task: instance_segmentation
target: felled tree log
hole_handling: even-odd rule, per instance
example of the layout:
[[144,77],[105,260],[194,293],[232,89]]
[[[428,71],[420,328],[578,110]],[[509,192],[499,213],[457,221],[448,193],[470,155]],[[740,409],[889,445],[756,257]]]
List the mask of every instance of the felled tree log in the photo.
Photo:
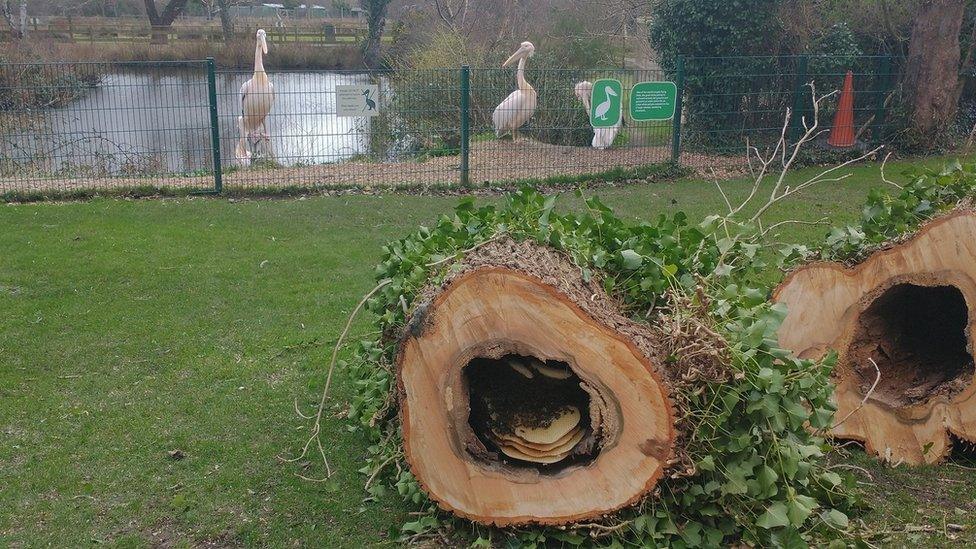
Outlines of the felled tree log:
[[976,388],[973,383],[973,322],[976,305],[976,213],[962,209],[926,224],[915,237],[877,252],[852,269],[836,263],[813,264],[795,271],[778,289],[773,297],[788,306],[789,312],[779,332],[780,344],[804,358],[820,358],[832,348],[840,354],[834,374],[837,411],[832,436],[862,441],[867,451],[888,460],[912,464],[933,463],[945,457],[951,449],[951,435],[976,443]]
[[612,302],[597,284],[582,281],[580,270],[556,252],[534,244],[506,241],[487,245],[466,257],[441,286],[429,289],[421,299],[400,342],[396,373],[400,395],[405,457],[422,488],[443,509],[485,525],[563,524],[595,518],[634,503],[653,489],[671,460],[675,437],[674,416],[666,382],[659,371],[653,335],[618,314]]

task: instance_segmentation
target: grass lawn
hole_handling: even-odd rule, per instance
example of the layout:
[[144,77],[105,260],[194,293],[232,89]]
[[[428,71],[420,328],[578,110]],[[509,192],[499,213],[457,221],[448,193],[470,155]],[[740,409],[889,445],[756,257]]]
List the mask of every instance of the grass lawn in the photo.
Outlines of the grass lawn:
[[[320,474],[319,466],[284,463],[305,442],[307,423],[296,416],[294,402],[310,414],[320,392],[331,347],[352,307],[373,284],[372,271],[380,246],[449,210],[457,199],[407,196],[354,196],[232,201],[224,199],[111,200],[0,206],[0,546],[76,546],[99,543],[122,546],[244,545],[354,547],[389,542],[389,527],[403,523],[406,511],[393,497],[377,502],[363,502],[362,441],[339,418],[351,386],[340,374],[324,436],[336,475],[330,483],[305,483],[295,473]],[[963,461],[938,467],[884,469],[855,449],[839,458],[861,467],[868,508],[860,518],[875,531],[905,530],[886,542],[932,545],[952,544],[947,535],[976,544],[976,473],[962,468]],[[695,219],[722,210],[722,199],[711,183],[688,180],[673,183],[599,190],[598,194],[625,216],[639,220],[682,209]],[[852,179],[823,186],[772,211],[769,220],[831,218],[836,224],[854,219],[869,188],[878,184],[876,165],[856,169]],[[806,225],[789,228],[784,240],[817,242],[826,228]],[[745,181],[726,185],[733,197],[745,193]],[[568,193],[562,207],[578,207],[578,201]],[[945,525],[955,523],[967,527],[960,533]],[[172,459],[174,449],[186,457]]]

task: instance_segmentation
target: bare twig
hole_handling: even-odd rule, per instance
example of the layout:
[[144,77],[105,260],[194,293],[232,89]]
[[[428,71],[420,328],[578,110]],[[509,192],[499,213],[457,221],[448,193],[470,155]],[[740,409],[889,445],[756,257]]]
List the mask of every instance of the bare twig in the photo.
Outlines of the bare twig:
[[[312,431],[301,452],[296,458],[283,460],[287,462],[295,462],[301,460],[307,455],[312,444],[315,443],[326,468],[326,476],[322,478],[311,478],[300,475],[296,475],[305,480],[316,482],[323,482],[329,479],[333,473],[321,441],[321,422],[330,389],[339,351],[346,336],[356,316],[369,299],[380,290],[391,283],[393,279],[385,279],[364,296],[351,313],[343,330],[334,348],[331,358],[325,385],[321,397],[313,426]],[[300,417],[307,417],[299,411],[296,402],[296,411]]]
[[833,425],[830,429],[833,430],[835,429],[846,421],[856,412],[864,406],[875,390],[881,378],[881,372],[876,362],[870,357],[869,360],[876,372],[876,378],[870,389],[867,392],[858,406],[853,409],[841,420]]
[[811,226],[822,225],[830,225],[830,219],[825,217],[815,221],[786,220],[775,223],[762,230],[760,234],[761,238],[765,236],[772,231],[781,226],[788,225],[807,225]]
[[506,233],[500,233],[487,240],[479,243],[465,250],[463,250],[437,261],[426,264],[427,267],[434,267],[450,261],[460,256],[474,251],[485,245],[495,241],[502,237]]
[[889,152],[885,157],[882,162],[880,170],[882,181],[899,189],[903,188],[902,186],[886,178],[885,170],[886,164],[888,160],[893,153]]

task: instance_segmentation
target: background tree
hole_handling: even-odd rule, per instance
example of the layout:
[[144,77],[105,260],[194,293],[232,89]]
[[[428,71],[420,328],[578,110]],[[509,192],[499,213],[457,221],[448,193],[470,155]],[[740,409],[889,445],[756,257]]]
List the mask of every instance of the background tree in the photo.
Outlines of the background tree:
[[363,0],[362,4],[367,13],[368,32],[363,55],[365,65],[370,68],[376,68],[380,66],[381,62],[381,45],[383,32],[386,24],[387,13],[391,0]]
[[907,106],[911,109],[911,121],[920,138],[932,138],[953,122],[958,111],[959,89],[959,74],[961,59],[960,38],[966,7],[966,0],[925,0],[918,10],[909,46],[904,85]]
[[782,53],[781,39],[782,31],[779,12],[783,0],[662,0],[655,6],[650,31],[651,44],[659,55],[661,67],[673,78],[679,56],[711,58],[687,64],[685,75],[686,141],[713,149],[739,147],[743,143],[742,128],[777,128],[779,122],[770,119],[779,117],[786,104],[768,104],[772,100],[782,101],[785,95],[774,93],[785,85],[780,76],[791,69],[779,66],[781,61],[773,56]]
[[0,4],[0,11],[11,30],[15,38],[20,39],[26,37],[27,29],[27,0],[20,0],[18,10],[13,9],[11,0],[4,0],[3,4]]
[[223,38],[225,43],[233,39],[234,33],[233,23],[229,9],[229,0],[215,0],[218,13],[221,24]]
[[182,12],[189,0],[169,0],[162,12],[158,11],[155,0],[145,0],[145,6],[146,12],[151,24],[155,27],[169,27]]

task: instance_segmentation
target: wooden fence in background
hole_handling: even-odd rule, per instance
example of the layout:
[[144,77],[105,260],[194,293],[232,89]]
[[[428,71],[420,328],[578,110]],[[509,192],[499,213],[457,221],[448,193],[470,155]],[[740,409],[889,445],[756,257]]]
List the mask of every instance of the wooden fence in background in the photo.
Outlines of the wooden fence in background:
[[[223,41],[223,35],[219,22],[198,18],[187,18],[179,20],[170,27],[154,28],[147,21],[131,18],[50,18],[33,18],[28,31],[28,36],[35,39],[66,43],[90,42],[141,43],[151,42],[162,43],[173,41]],[[255,28],[265,28],[271,43],[295,42],[324,44],[353,43],[364,39],[367,31],[365,22],[360,19],[280,19],[236,21],[237,34],[249,36]],[[9,29],[1,29],[0,41],[11,41],[13,37]]]

